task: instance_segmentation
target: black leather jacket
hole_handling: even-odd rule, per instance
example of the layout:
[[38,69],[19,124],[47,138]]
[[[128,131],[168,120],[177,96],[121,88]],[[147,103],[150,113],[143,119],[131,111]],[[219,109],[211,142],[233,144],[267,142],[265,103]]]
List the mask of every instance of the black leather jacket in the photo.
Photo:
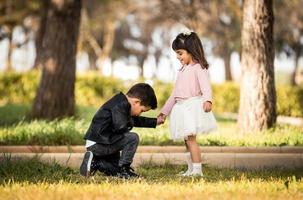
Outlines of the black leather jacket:
[[151,127],[156,128],[157,118],[150,118],[138,116],[131,116],[130,113],[131,106],[128,101],[125,95],[121,92],[114,96],[99,108],[99,109],[94,116],[90,125],[86,133],[84,138],[101,144],[112,144],[124,137],[123,133],[129,132],[133,126],[138,127]]

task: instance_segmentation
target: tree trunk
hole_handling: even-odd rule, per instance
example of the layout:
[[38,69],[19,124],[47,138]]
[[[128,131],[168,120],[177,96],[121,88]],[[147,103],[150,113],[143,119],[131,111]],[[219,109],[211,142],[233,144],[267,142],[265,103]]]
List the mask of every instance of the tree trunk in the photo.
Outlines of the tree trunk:
[[145,56],[141,55],[143,56],[138,56],[138,60],[139,70],[139,77],[140,79],[144,79],[144,66]]
[[230,61],[231,55],[230,53],[226,53],[223,57],[225,69],[225,80],[227,81],[231,81],[233,80],[231,72],[231,68]]
[[90,48],[87,53],[88,53],[89,63],[89,70],[93,71],[97,71],[98,69],[97,64],[96,66],[97,56],[94,51]]
[[[9,43],[7,57],[5,69],[6,72],[11,71],[13,70],[12,66],[11,59],[12,52],[14,47],[12,41],[13,34],[13,30],[15,26],[16,25],[12,22],[8,22],[5,27],[7,36],[8,37]],[[7,19],[9,19],[11,16],[13,12],[13,1],[9,0],[6,0],[5,3],[3,2],[4,6],[3,4],[5,15],[3,16]],[[1,23],[0,28],[2,25]]]
[[98,70],[96,63],[97,59],[99,54],[101,54],[102,50],[98,43],[96,39],[91,33],[89,23],[90,25],[88,14],[86,8],[82,8],[81,11],[81,20],[79,37],[78,44],[78,51],[86,51],[84,50],[83,49],[84,43],[86,43],[86,41],[89,45],[86,49],[89,59],[89,70],[96,71]]
[[40,11],[40,19],[39,26],[37,32],[35,36],[35,46],[36,56],[33,68],[36,69],[40,68],[42,63],[42,59],[43,45],[43,38],[45,33],[46,27],[47,17],[47,13],[49,6],[49,0],[44,0],[42,3],[42,7]]
[[296,81],[296,76],[298,71],[299,65],[299,60],[301,53],[301,48],[299,44],[296,49],[295,47],[295,60],[294,69],[291,75],[291,85],[293,86],[298,85]]
[[242,43],[242,57],[241,61],[242,71],[241,83],[240,102],[240,107],[238,120],[238,124],[242,132],[243,131],[262,130],[273,126],[276,121],[276,97],[274,75],[274,58],[273,35],[273,22],[274,20],[272,4],[272,0],[245,0],[243,6],[243,21],[241,41]]
[[9,43],[7,57],[5,71],[8,72],[13,70],[12,65],[11,59],[12,55],[12,53],[14,46],[12,41],[12,37],[13,27],[9,26],[8,29],[9,29],[7,35],[8,33],[8,37]]
[[49,8],[47,12],[46,28],[45,33],[43,38],[42,75],[33,106],[32,117],[39,118],[51,119],[74,115],[74,110],[75,102],[74,95],[76,63],[76,55],[80,18],[81,0],[51,0],[49,3]]
[[113,45],[115,37],[115,25],[114,21],[108,20],[108,21],[105,26],[104,39],[104,45],[102,49],[102,51],[98,56],[98,62],[100,71],[102,74],[103,68],[103,66],[105,61],[109,56],[109,55],[112,50]]
[[113,63],[114,65],[114,60],[112,59],[110,59],[110,77],[114,78],[114,68]]
[[152,75],[152,79],[156,79],[157,78],[157,74],[160,63],[160,59],[162,54],[162,50],[161,49],[157,49],[155,53],[154,52],[155,64],[155,70]]

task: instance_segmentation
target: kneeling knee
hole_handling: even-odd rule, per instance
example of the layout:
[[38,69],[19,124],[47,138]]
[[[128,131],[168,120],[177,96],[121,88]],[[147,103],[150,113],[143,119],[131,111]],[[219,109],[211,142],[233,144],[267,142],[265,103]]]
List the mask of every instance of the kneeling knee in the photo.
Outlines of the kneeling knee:
[[137,133],[131,132],[129,139],[132,141],[137,142],[135,143],[139,143],[139,135]]

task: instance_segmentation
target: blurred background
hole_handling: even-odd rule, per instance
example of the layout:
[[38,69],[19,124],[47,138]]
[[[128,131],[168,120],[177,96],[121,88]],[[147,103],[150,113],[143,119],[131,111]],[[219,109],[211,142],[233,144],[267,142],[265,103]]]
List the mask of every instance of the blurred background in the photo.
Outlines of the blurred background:
[[[81,10],[81,21],[76,60],[78,73],[93,71],[103,76],[111,76],[126,80],[134,80],[141,78],[148,80],[158,79],[167,82],[175,81],[177,71],[180,66],[171,47],[171,43],[175,36],[187,28],[197,32],[201,38],[210,67],[210,74],[212,82],[219,83],[232,80],[238,82],[241,73],[240,60],[241,18],[242,2],[238,0],[193,1],[189,0],[157,0],[153,1],[137,0],[92,0],[84,1]],[[8,71],[25,72],[38,67],[39,60],[39,49],[41,45],[41,34],[45,29],[46,1],[34,0],[29,1],[17,0],[1,0],[0,7],[0,70],[4,72]],[[302,20],[301,1],[294,0],[290,1],[274,1],[274,10],[275,16],[274,33],[276,55],[275,60],[275,70],[278,83],[290,85],[298,85],[303,83],[303,70],[302,47],[303,43],[302,30]]]
[[[23,130],[36,127],[32,119],[42,119],[54,120],[66,117],[76,117],[67,122],[67,129],[63,128],[62,132],[76,132],[80,135],[76,144],[82,144],[82,137],[94,113],[102,103],[119,91],[126,92],[131,85],[139,81],[149,83],[155,88],[159,103],[158,107],[161,108],[171,93],[180,64],[171,48],[171,43],[178,33],[188,30],[196,31],[201,39],[210,67],[209,71],[213,92],[213,110],[222,128],[218,132],[223,135],[227,132],[237,132],[236,125],[237,114],[239,110],[241,77],[241,37],[243,18],[243,0],[237,0],[84,0],[33,0],[29,1],[19,0],[0,0],[0,126],[0,140],[7,145],[14,134],[25,135],[19,128]],[[276,105],[278,118],[284,116],[303,120],[303,0],[278,0],[272,2],[274,21],[273,42],[269,44],[274,48],[274,85],[277,95]],[[302,128],[289,131],[289,126],[273,132],[289,132],[296,133],[294,145],[302,143]],[[41,135],[42,141],[45,128],[57,126],[53,124],[49,125],[43,121],[38,123],[40,127],[34,132]],[[47,131],[60,134],[59,144],[74,143],[63,140],[61,130]],[[75,128],[74,122],[85,121],[81,129]],[[166,124],[162,130],[166,142],[168,131]],[[29,142],[21,138],[11,140],[11,144],[17,141]],[[158,110],[147,115],[156,117]],[[262,144],[269,144],[265,139]],[[226,144],[224,138],[221,143]],[[286,140],[286,144],[293,144]]]
[[[70,198],[86,199],[99,197],[103,199],[147,199],[182,199],[203,199],[235,199],[275,199],[302,199],[303,191],[302,149],[303,145],[303,0],[0,0],[0,199],[64,199]],[[132,84],[139,82],[149,82],[157,93],[158,109],[143,114],[149,117],[156,117],[165,102],[171,94],[180,64],[171,48],[172,39],[185,30],[193,30],[200,36],[210,67],[209,72],[213,95],[213,109],[219,128],[211,134],[202,134],[197,139],[199,146],[216,146],[202,150],[204,177],[184,179],[177,176],[182,166],[171,165],[169,158],[175,158],[178,162],[180,154],[163,153],[164,165],[159,166],[153,161],[158,159],[162,151],[154,150],[154,146],[163,146],[163,152],[167,145],[184,145],[184,141],[173,142],[169,136],[168,120],[155,129],[133,128],[140,137],[140,145],[151,145],[151,150],[141,151],[143,164],[137,169],[142,178],[137,181],[120,181],[101,176],[90,179],[79,179],[79,171],[58,164],[68,165],[80,157],[73,145],[80,145],[84,151],[85,141],[83,137],[88,128],[95,113],[102,104],[118,92],[126,92]],[[53,145],[60,153],[41,153]],[[35,156],[27,161],[23,159],[34,152]],[[220,169],[220,164],[234,169]],[[49,160],[50,164],[41,163],[42,159]],[[30,152],[18,154],[15,150]],[[272,166],[272,170],[267,171],[266,166]],[[61,153],[66,148],[68,153]]]

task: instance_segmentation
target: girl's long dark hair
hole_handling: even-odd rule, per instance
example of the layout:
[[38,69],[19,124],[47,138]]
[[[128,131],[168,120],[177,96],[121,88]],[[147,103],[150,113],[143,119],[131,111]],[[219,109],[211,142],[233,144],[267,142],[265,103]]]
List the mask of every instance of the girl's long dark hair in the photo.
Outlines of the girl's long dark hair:
[[194,60],[200,64],[203,69],[208,69],[209,65],[205,57],[203,47],[201,41],[198,36],[195,32],[190,32],[192,33],[188,34],[181,33],[178,35],[177,36],[173,42],[172,45],[173,50],[176,51],[180,49],[183,49],[190,53],[193,57]]

